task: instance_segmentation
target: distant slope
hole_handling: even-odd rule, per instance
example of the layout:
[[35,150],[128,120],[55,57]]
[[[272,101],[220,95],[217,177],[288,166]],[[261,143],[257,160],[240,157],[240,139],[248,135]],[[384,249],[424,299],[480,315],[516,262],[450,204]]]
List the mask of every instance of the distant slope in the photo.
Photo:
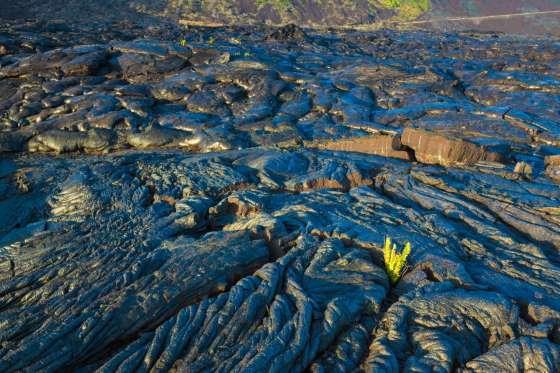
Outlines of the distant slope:
[[[535,34],[550,33],[560,36],[560,13],[544,14],[538,12],[560,11],[560,0],[502,0],[498,1],[478,0],[87,0],[18,0],[9,2],[0,7],[0,19],[21,19],[25,18],[48,19],[63,19],[69,22],[91,23],[95,19],[139,19],[148,14],[160,19],[165,16],[195,24],[207,25],[214,24],[267,24],[278,25],[290,23],[311,27],[372,26],[415,28],[433,28],[445,31],[454,30],[504,31],[510,33],[522,33]],[[496,15],[510,15],[503,17],[493,17]]]
[[541,11],[560,10],[560,0],[503,0],[499,1],[477,0],[431,0],[432,7],[429,13],[432,16],[486,16],[500,14],[504,14],[528,12]]
[[[423,25],[445,30],[473,29],[483,31],[499,31],[511,33],[541,34],[546,33],[560,35],[560,14],[554,11],[560,11],[560,0],[507,0],[499,1],[477,0],[431,0],[432,5],[429,12],[425,13],[419,18],[425,20],[447,20],[433,22]],[[456,20],[457,17],[472,18],[460,20]]]
[[[193,23],[258,23],[277,24],[294,23],[307,26],[344,26],[377,24],[388,21],[393,26],[404,26],[425,27],[449,30],[474,29],[488,31],[499,31],[519,33],[549,33],[560,34],[560,14],[518,14],[560,10],[560,0],[517,0],[497,1],[475,0],[289,0],[168,0],[167,13]],[[419,23],[408,23],[417,19],[431,22]],[[512,16],[483,18],[489,16],[508,14]],[[472,19],[456,20],[457,17],[476,17]]]
[[310,26],[333,26],[363,24],[368,24],[393,15],[397,10],[389,6],[380,6],[380,2],[368,0],[360,0],[354,1],[346,0],[222,0],[170,0],[168,4],[168,13],[192,22],[207,21],[219,23],[257,23],[278,24],[293,23]]

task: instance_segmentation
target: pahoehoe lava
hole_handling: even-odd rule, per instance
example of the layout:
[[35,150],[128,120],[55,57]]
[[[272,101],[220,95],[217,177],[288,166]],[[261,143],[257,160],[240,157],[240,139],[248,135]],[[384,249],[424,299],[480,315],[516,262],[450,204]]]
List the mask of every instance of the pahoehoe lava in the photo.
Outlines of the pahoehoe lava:
[[[317,31],[292,25],[280,28],[262,26],[182,27],[172,19],[137,13],[125,17],[116,4],[88,22],[74,22],[57,13],[60,19],[17,18],[7,7],[0,23],[0,372],[165,372],[363,371],[374,372],[558,372],[560,366],[560,39],[473,32],[382,31]],[[383,237],[413,246],[408,269],[395,286],[388,280],[383,261]]]

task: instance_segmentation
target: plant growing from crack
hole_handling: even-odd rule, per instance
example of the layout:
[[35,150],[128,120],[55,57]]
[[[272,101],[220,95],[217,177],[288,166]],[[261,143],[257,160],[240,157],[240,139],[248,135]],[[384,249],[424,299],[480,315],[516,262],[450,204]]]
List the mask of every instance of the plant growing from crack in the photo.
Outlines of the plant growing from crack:
[[396,244],[394,242],[391,246],[391,238],[386,236],[384,246],[384,260],[386,271],[388,275],[390,281],[393,285],[397,283],[402,275],[405,268],[407,262],[407,258],[411,251],[411,246],[410,242],[406,242],[402,252],[398,253]]

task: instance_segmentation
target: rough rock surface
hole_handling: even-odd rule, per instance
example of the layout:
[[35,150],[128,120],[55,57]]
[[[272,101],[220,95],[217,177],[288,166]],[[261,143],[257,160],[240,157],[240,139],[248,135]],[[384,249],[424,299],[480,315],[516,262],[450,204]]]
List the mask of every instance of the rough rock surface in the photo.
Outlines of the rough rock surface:
[[[403,147],[400,136],[382,135],[374,135],[376,136],[364,137],[359,137],[345,140],[343,139],[336,141],[327,141],[321,142],[315,145],[319,148],[337,151],[346,151],[363,153],[368,154],[372,154],[409,160],[414,160],[414,153],[409,149]],[[312,147],[313,143],[308,146]]]
[[445,166],[456,164],[464,164],[471,165],[481,161],[498,162],[503,160],[503,157],[498,153],[488,151],[483,147],[464,140],[457,140],[436,134],[432,132],[420,129],[416,129],[408,127],[404,131],[401,139],[402,145],[412,149],[417,160],[427,164],[437,164]]
[[[402,32],[393,31],[324,33],[294,28],[183,28],[166,20],[139,18],[139,25],[123,20],[120,28],[94,17],[89,24],[38,21],[0,22],[0,127],[0,372],[272,371],[426,371],[449,372],[525,371],[554,372],[560,371],[560,97],[560,42],[555,39],[533,39],[486,34]],[[385,235],[413,245],[406,272],[396,285],[391,285],[384,269],[382,246]]]

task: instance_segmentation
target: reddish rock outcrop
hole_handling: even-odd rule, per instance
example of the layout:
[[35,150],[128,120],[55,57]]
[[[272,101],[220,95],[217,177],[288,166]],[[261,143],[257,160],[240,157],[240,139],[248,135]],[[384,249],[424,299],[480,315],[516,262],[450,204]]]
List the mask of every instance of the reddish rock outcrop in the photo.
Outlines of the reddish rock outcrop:
[[504,157],[498,153],[488,151],[485,147],[460,139],[454,139],[425,130],[412,128],[406,128],[401,138],[402,145],[409,147],[413,150],[417,160],[423,163],[447,166],[459,164],[471,165],[481,161],[487,161],[498,162],[502,161]]
[[560,155],[549,155],[551,156],[546,156],[544,160],[546,169],[545,170],[545,174],[550,178],[556,182],[560,182]]
[[336,151],[358,152],[360,153],[371,154],[408,160],[413,160],[414,158],[413,153],[402,147],[400,136],[382,135],[374,135],[376,136],[343,139],[324,142],[315,145],[317,148]]
[[560,166],[560,155],[549,155],[551,156],[546,156],[544,160],[545,161],[545,165],[546,167],[553,166]]

